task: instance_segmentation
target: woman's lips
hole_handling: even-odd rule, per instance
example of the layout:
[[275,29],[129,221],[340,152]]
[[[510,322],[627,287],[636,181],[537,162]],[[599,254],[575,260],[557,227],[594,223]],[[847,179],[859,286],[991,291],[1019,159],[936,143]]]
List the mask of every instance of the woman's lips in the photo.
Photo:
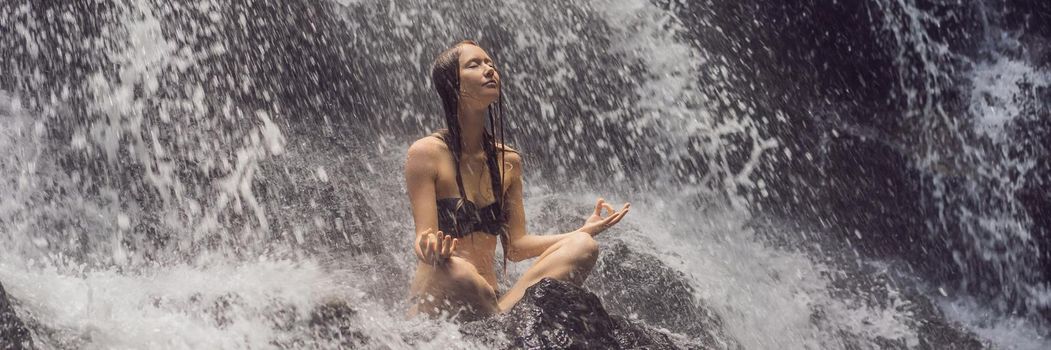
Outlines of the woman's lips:
[[484,82],[483,86],[488,87],[493,87],[493,88],[497,87],[497,82],[495,81],[489,81],[485,83]]

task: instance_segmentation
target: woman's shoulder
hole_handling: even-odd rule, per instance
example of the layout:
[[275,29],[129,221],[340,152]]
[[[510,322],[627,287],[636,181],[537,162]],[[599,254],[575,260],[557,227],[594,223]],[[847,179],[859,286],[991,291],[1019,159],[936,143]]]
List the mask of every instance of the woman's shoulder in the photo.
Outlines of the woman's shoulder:
[[520,162],[520,153],[515,149],[509,145],[499,142],[495,142],[496,150],[498,151],[502,150],[505,151],[504,156],[509,160],[513,159]]
[[509,175],[514,176],[520,176],[522,173],[522,160],[521,155],[518,151],[514,149],[509,146],[498,143],[496,148],[508,151],[503,154],[505,165]]
[[516,158],[519,154],[519,152],[509,145],[503,143],[497,142],[496,143],[496,148],[499,150],[503,150],[509,152],[508,157],[510,157],[512,153]]
[[447,148],[445,142],[441,137],[440,133],[433,133],[426,136],[420,138],[414,141],[410,146],[409,150],[434,150],[434,151],[446,149]]
[[422,159],[431,160],[436,159],[446,150],[446,146],[442,140],[430,135],[416,140],[410,145],[407,151],[407,156],[411,159]]

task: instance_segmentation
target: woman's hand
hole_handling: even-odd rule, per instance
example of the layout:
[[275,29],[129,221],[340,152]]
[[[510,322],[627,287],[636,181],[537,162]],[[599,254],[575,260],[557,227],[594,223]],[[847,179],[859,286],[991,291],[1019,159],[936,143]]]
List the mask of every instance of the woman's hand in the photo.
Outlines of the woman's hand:
[[[589,233],[593,237],[616,224],[630,211],[630,203],[625,203],[623,207],[620,211],[614,211],[613,207],[607,203],[601,198],[599,198],[593,213],[586,221],[584,225],[578,230]],[[602,216],[604,209],[609,211],[609,215],[605,217]]]
[[440,230],[436,234],[429,232],[433,229],[428,229],[428,233],[421,238],[418,242],[421,254],[421,258],[425,263],[433,265],[442,265],[452,256],[459,240],[448,235],[444,235]]

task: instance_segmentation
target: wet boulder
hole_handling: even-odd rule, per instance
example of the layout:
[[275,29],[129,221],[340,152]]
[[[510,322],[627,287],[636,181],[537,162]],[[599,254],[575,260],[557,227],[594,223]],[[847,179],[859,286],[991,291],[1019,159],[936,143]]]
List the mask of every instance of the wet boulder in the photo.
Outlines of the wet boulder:
[[367,345],[369,340],[367,336],[360,330],[358,312],[345,303],[337,301],[330,301],[319,306],[312,311],[309,323],[314,337],[319,343],[344,348],[355,348]]
[[[977,336],[958,323],[949,319],[934,303],[931,299],[915,288],[907,286],[918,284],[918,281],[910,281],[908,276],[899,276],[875,266],[863,265],[842,265],[840,273],[828,273],[830,295],[851,304],[862,305],[876,309],[895,309],[910,317],[904,322],[915,332],[917,344],[910,344],[902,339],[874,339],[883,349],[946,349],[979,350],[988,348]],[[844,343],[853,346],[863,337],[846,331],[838,332]],[[824,311],[816,308],[812,320],[820,323]],[[901,281],[909,281],[904,285]]]
[[19,319],[4,289],[2,284],[0,284],[0,350],[8,350],[33,349],[31,335],[21,319]]
[[626,315],[652,325],[664,328],[676,333],[691,335],[707,349],[730,349],[739,347],[733,339],[725,333],[722,318],[700,300],[695,299],[695,291],[683,273],[673,269],[652,255],[632,250],[627,244],[617,239],[603,248],[603,253],[587,283],[588,288],[596,293],[605,303],[608,310],[617,314]]
[[[637,348],[660,349],[679,349],[693,346],[681,342],[673,335],[638,322],[608,313],[597,296],[580,287],[561,281],[545,278],[528,289],[520,302],[506,314],[489,319],[465,323],[461,329],[465,336],[481,340],[494,348],[563,349],[622,349]],[[504,338],[492,338],[493,333],[503,333]]]

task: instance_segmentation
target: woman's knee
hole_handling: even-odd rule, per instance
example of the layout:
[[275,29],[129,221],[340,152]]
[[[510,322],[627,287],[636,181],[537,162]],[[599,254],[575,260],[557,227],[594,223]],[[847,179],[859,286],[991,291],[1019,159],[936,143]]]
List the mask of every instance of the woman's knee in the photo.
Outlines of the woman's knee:
[[461,293],[486,293],[491,292],[491,288],[487,282],[481,276],[474,265],[462,258],[456,257],[452,257],[446,264],[446,285],[453,290],[457,290]]
[[455,307],[466,306],[488,301],[496,298],[494,291],[471,263],[464,259],[457,257],[453,257],[440,266],[426,267],[432,275],[431,283],[421,291],[420,296],[433,305],[444,304]]
[[577,252],[577,256],[590,260],[596,260],[599,254],[599,246],[596,240],[589,234],[585,232],[577,232],[570,237],[570,243]]

